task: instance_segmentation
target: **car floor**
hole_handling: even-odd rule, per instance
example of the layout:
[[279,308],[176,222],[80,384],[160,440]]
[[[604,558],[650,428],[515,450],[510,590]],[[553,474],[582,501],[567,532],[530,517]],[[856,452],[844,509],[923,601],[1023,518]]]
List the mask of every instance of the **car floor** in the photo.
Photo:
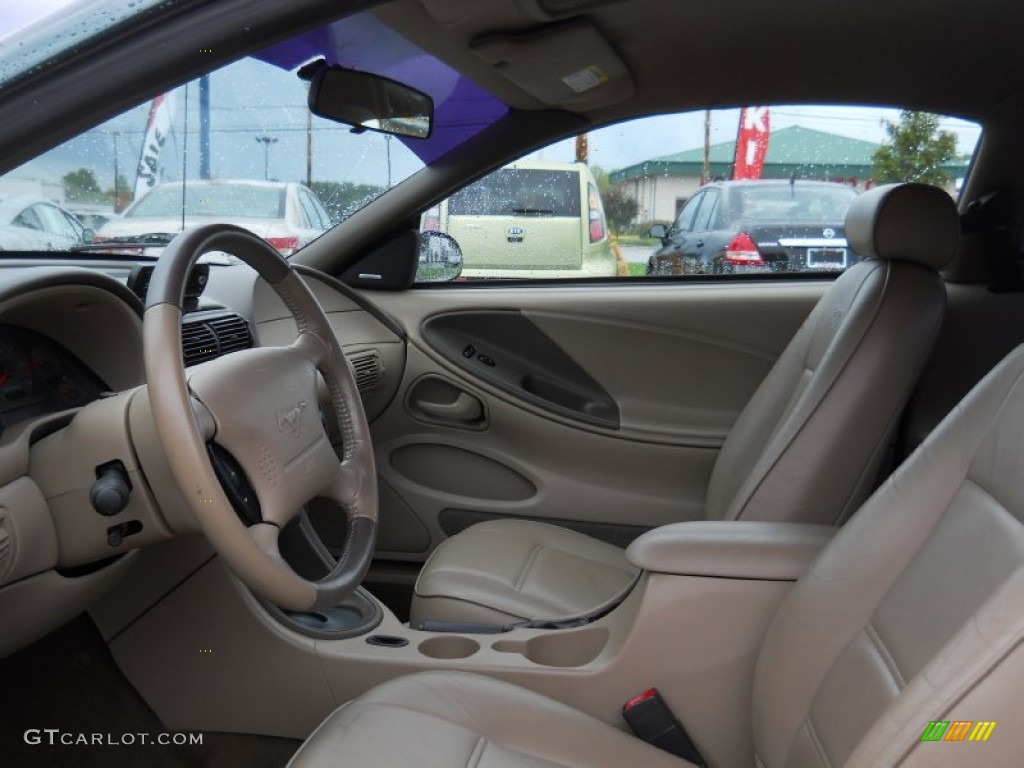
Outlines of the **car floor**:
[[168,731],[119,670],[94,624],[83,614],[37,643],[0,661],[0,764],[12,768],[65,768],[117,768],[121,766],[145,766],[155,768],[277,768],[285,765],[302,742],[296,740],[262,736],[204,732],[202,746],[122,745],[51,745],[45,740],[37,746],[25,743],[25,732],[30,729],[56,729],[69,734],[110,734],[110,740],[117,741],[124,734],[148,733],[153,738]]

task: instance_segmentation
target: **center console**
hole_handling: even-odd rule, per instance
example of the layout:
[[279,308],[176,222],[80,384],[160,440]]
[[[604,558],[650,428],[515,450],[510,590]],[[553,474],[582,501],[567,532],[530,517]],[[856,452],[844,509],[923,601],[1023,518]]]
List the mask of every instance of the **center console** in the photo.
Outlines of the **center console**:
[[626,552],[630,560],[645,570],[633,591],[611,612],[585,626],[555,630],[521,628],[499,634],[437,633],[413,630],[369,595],[370,609],[339,634],[327,633],[318,619],[313,633],[294,617],[275,616],[212,557],[137,620],[117,632],[100,607],[94,614],[103,632],[114,634],[110,646],[119,664],[169,729],[250,732],[304,738],[331,710],[377,684],[404,674],[431,669],[463,670],[501,678],[571,704],[609,723],[619,723],[622,703],[655,685],[709,760],[718,765],[753,764],[749,705],[757,653],[768,624],[791,586],[834,531],[830,528],[795,524],[699,522],[665,526],[638,538]]

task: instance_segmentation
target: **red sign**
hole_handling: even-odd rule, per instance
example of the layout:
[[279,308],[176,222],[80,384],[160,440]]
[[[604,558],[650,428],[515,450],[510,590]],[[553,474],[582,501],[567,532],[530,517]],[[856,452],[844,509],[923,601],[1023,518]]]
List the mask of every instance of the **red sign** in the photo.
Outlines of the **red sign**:
[[741,110],[740,121],[734,163],[733,179],[759,179],[762,173],[770,137],[769,107],[746,107]]

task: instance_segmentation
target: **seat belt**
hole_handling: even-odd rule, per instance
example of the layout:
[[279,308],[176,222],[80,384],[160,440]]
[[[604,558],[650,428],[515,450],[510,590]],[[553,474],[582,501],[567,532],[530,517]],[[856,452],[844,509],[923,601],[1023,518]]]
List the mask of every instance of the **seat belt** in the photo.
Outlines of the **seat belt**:
[[1023,243],[1013,213],[1013,197],[1008,190],[1001,188],[971,201],[960,220],[964,233],[978,234],[982,240],[991,279],[990,291],[996,293],[1024,292],[1024,279],[1020,256]]
[[669,708],[656,688],[651,688],[630,700],[623,706],[622,715],[636,736],[649,744],[686,760],[701,768],[706,768],[706,763],[683,726]]

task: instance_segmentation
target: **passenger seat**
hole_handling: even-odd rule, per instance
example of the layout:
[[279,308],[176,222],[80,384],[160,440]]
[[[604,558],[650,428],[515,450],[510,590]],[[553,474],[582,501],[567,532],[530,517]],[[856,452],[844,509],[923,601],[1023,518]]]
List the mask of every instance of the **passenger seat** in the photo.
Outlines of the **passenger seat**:
[[[706,519],[780,521],[840,525],[872,492],[889,440],[941,326],[946,303],[945,286],[938,272],[956,255],[959,239],[959,217],[951,197],[942,190],[918,183],[880,186],[859,196],[849,208],[845,228],[850,247],[863,258],[832,283],[741,413],[722,448],[710,478],[705,507]],[[427,561],[417,581],[411,611],[411,626],[421,626],[426,622],[465,622],[495,624],[566,621],[599,614],[620,602],[639,576],[621,549],[567,529],[536,522],[510,519],[480,523],[443,542]],[[586,512],[566,510],[562,516],[584,518]]]

